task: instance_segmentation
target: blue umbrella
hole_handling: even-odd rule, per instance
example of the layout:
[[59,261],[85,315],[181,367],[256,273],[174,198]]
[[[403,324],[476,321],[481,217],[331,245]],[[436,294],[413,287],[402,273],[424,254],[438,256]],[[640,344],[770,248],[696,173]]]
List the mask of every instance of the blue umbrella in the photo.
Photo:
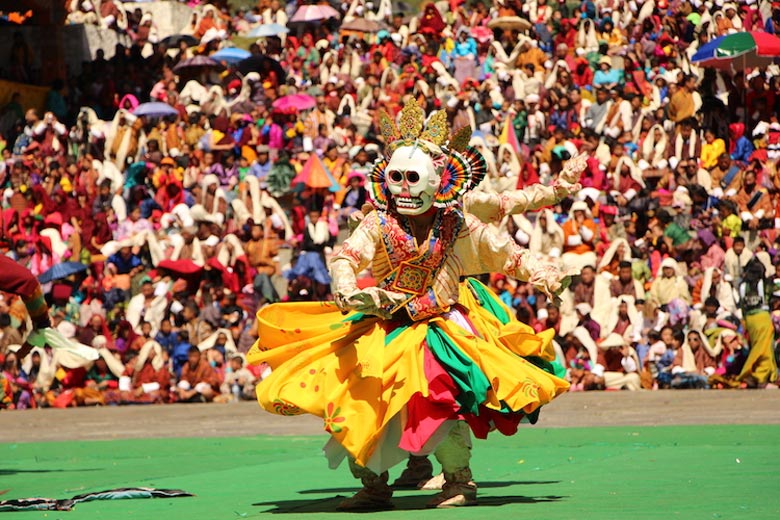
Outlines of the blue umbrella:
[[251,52],[238,48],[231,47],[229,48],[224,48],[211,55],[210,58],[216,61],[223,61],[232,64],[238,63],[251,56]]
[[133,112],[134,115],[139,117],[143,116],[150,117],[163,117],[167,116],[178,115],[178,111],[176,109],[165,103],[159,102],[147,102],[139,105]]
[[282,25],[275,23],[265,24],[254,28],[245,35],[248,37],[257,38],[278,36],[282,34],[287,34],[289,31],[289,29]]
[[77,273],[83,272],[87,270],[87,266],[79,262],[64,262],[55,265],[38,277],[39,282],[43,284],[47,283],[67,277]]

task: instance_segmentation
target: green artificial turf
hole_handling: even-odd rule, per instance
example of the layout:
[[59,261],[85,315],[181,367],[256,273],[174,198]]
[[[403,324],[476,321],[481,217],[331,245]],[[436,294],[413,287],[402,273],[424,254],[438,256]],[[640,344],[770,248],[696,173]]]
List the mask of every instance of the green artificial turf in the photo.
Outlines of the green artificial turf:
[[[528,428],[511,438],[497,436],[475,444],[472,466],[479,488],[480,506],[453,510],[423,510],[431,492],[396,492],[394,511],[373,514],[386,518],[431,518],[610,519],[780,519],[778,484],[780,473],[780,426],[688,426],[684,427],[633,427],[548,429]],[[0,513],[0,519],[153,519],[222,520],[282,514],[281,518],[340,518],[351,516],[334,512],[340,496],[348,496],[357,488],[346,467],[328,471],[321,450],[325,437],[281,437],[259,436],[251,438],[200,438],[4,444],[0,448],[0,499],[40,496],[64,498],[81,493],[117,487],[146,486],[183,489],[198,496],[191,498],[107,501],[80,504],[71,512]],[[393,470],[391,477],[398,475],[400,467]]]

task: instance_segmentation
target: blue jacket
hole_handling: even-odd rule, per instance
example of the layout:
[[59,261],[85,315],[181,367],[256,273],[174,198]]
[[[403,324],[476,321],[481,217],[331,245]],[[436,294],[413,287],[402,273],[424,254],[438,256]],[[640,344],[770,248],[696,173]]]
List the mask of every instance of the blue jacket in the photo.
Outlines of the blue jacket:
[[748,138],[743,136],[737,140],[735,148],[731,155],[731,159],[735,161],[740,162],[747,163],[754,150],[754,146]]

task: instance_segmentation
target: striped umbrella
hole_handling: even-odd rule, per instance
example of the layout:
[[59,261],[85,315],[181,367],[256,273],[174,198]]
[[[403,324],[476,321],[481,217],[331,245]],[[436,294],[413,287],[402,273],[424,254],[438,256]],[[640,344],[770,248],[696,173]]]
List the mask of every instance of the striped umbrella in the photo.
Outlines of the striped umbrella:
[[692,61],[700,66],[728,70],[743,70],[747,68],[763,68],[771,64],[776,57],[780,57],[780,38],[765,32],[756,31],[740,32],[719,37],[703,45],[692,57]]

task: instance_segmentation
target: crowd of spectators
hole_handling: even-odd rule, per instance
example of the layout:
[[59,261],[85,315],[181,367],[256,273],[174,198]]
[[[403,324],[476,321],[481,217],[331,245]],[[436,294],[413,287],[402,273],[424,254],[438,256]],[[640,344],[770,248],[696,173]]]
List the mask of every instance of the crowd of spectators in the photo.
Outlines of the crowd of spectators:
[[[39,348],[22,361],[13,354],[25,330],[25,313],[11,294],[0,301],[3,407],[17,407],[250,399],[265,367],[246,367],[243,356],[256,338],[255,312],[265,304],[289,300],[328,300],[330,293],[327,258],[348,233],[349,216],[366,204],[365,178],[383,148],[377,120],[380,108],[396,115],[407,96],[415,96],[427,110],[445,108],[451,128],[474,127],[472,142],[488,159],[490,175],[478,189],[501,192],[553,181],[566,159],[584,151],[589,157],[580,193],[554,207],[494,223],[532,251],[582,270],[560,302],[550,302],[525,284],[492,274],[487,281],[522,320],[539,331],[554,328],[556,349],[575,390],[609,389],[777,387],[776,343],[761,353],[743,324],[747,312],[771,312],[772,339],[780,326],[780,294],[774,278],[780,254],[776,217],[780,193],[780,79],[778,67],[724,71],[699,67],[689,59],[702,44],[716,37],[746,30],[780,32],[780,5],[773,2],[569,0],[443,2],[424,4],[420,13],[399,11],[395,3],[354,1],[339,6],[338,16],[303,25],[289,22],[300,5],[261,0],[255,9],[234,11],[195,4],[187,38],[157,40],[154,19],[142,10],[121,16],[114,0],[97,3],[103,24],[131,35],[133,44],[84,64],[82,73],[53,84],[42,113],[13,100],[1,109],[2,251],[40,276],[58,265],[73,267],[73,273],[44,284],[57,329],[100,352],[102,358],[87,367],[63,353]],[[291,31],[249,42],[251,71],[238,62],[192,67],[187,64],[230,46],[259,25],[289,24]],[[176,113],[163,117],[136,116],[133,110],[147,100],[168,104]],[[92,4],[73,2],[70,20],[88,15]]]

